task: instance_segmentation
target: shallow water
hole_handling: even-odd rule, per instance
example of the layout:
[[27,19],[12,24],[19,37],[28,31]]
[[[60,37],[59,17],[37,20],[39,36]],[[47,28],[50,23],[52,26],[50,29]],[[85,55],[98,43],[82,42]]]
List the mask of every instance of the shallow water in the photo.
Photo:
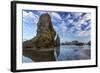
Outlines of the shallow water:
[[23,54],[22,61],[23,63],[36,62],[52,61],[63,61],[67,60],[65,61],[70,60],[84,60],[92,58],[91,57],[91,47],[87,45],[80,46],[70,45],[62,45],[58,48],[51,49],[47,50],[49,49],[37,50],[39,51],[33,50],[29,48],[28,49],[26,52],[25,50]]

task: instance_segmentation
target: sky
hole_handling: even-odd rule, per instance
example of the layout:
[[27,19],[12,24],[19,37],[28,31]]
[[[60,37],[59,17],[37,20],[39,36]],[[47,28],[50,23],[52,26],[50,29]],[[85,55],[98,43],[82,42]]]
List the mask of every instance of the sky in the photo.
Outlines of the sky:
[[58,12],[51,11],[47,11],[31,10],[22,10],[22,13],[23,17],[22,15],[23,21],[22,19],[23,25],[23,41],[28,40],[35,37],[37,32],[36,33],[37,28],[37,24],[39,20],[39,18],[42,14],[47,13],[49,14],[51,18],[52,24],[57,34],[59,35],[61,43],[64,42],[69,42],[75,40],[77,40],[81,42],[87,42],[91,40],[91,13],[75,12],[64,12],[56,11]]

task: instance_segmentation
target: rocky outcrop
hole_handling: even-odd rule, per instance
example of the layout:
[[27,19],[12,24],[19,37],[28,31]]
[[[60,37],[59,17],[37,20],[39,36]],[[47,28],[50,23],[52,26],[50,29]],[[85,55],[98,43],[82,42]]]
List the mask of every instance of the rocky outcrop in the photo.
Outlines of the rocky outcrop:
[[60,45],[60,39],[53,27],[51,20],[51,19],[48,13],[44,13],[46,14],[41,15],[37,24],[37,33],[35,37],[30,40],[23,42],[23,48],[38,48],[36,49],[41,48],[39,49],[44,48],[52,48],[56,47]]

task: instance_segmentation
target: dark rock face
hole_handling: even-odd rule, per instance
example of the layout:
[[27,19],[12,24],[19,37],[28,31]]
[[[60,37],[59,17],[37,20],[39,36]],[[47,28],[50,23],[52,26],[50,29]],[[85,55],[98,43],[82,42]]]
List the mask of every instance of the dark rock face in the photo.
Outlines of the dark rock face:
[[44,48],[52,48],[56,47],[60,45],[60,39],[53,27],[52,24],[51,19],[48,13],[41,15],[37,24],[37,33],[35,37],[30,40],[23,42],[23,48],[37,48],[35,49],[41,48],[39,49]]

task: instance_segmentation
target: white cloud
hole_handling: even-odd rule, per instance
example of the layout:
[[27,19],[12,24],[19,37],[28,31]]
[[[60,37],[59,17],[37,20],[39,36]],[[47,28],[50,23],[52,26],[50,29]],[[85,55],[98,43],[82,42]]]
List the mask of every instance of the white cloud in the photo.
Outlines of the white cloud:
[[88,20],[91,19],[91,15],[92,14],[89,13],[85,14],[83,18],[85,22],[86,21]]
[[67,31],[67,27],[65,26],[63,26],[62,31],[65,32]]
[[85,31],[78,31],[77,34],[79,36],[84,36],[85,35]]
[[65,18],[65,20],[69,19],[71,16],[69,13]]
[[64,32],[68,31],[67,30],[66,24],[63,20],[62,23],[60,25],[61,30]]
[[38,11],[39,14],[43,14],[48,12],[41,11]]
[[92,25],[88,25],[86,28],[86,30],[92,27],[90,26]]
[[35,23],[36,24],[38,22],[39,16],[31,12],[29,12],[23,11],[23,21],[26,23]]
[[55,19],[60,20],[62,20],[61,16],[57,13],[55,12],[49,12],[50,16]]
[[78,22],[74,22],[74,25],[77,30],[81,30],[81,25],[85,23],[85,21],[83,20],[79,20]]
[[73,19],[69,19],[68,22],[71,23],[73,22]]
[[23,11],[23,17],[26,17],[28,14],[26,11]]
[[77,37],[83,37],[90,36],[91,33],[90,30],[88,31],[76,31],[76,33],[74,35]]
[[75,13],[71,13],[74,17],[75,18],[79,17],[84,13],[79,12],[81,13],[76,12]]

